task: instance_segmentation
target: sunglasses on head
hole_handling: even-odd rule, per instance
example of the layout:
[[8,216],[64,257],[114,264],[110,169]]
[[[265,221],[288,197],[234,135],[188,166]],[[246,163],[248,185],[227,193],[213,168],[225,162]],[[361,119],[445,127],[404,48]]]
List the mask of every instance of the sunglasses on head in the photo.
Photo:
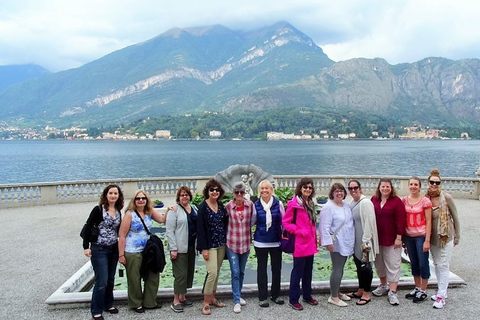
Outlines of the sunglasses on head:
[[348,187],[347,189],[350,191],[355,190],[355,191],[359,189],[361,187],[357,186],[353,186],[355,187]]
[[429,180],[430,185],[437,185],[437,186],[441,184],[441,181],[437,181]]
[[212,192],[217,192],[218,194],[219,190],[218,188],[211,188],[210,187],[209,192],[214,193]]
[[145,201],[148,199],[145,197],[135,197],[135,201],[140,201],[141,200]]

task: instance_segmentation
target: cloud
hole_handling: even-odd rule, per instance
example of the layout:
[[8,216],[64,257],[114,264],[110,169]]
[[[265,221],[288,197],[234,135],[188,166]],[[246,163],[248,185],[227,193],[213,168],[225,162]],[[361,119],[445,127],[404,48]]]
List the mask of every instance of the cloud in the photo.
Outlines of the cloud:
[[480,57],[480,5],[466,0],[449,1],[441,0],[394,0],[390,1],[370,0],[353,1],[341,0],[276,0],[211,1],[181,0],[174,1],[156,0],[82,0],[61,1],[57,0],[17,0],[2,5],[0,9],[0,64],[36,63],[52,71],[75,68],[126,46],[145,41],[174,27],[192,27],[219,24],[235,30],[249,30],[269,25],[279,21],[287,21],[313,39],[331,59],[336,61],[359,57],[373,58],[382,57],[391,63],[414,62],[429,56],[439,56],[455,59]]

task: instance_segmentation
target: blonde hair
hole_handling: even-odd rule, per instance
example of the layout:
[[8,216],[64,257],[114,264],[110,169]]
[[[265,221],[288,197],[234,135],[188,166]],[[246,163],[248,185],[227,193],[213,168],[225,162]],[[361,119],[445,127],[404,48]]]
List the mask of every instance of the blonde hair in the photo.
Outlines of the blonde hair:
[[262,180],[258,185],[258,191],[257,189],[259,196],[260,194],[260,190],[263,185],[267,186],[272,192],[273,195],[274,193],[274,189],[272,183],[268,180]]
[[135,198],[139,195],[137,194],[143,193],[146,198],[146,203],[144,213],[146,214],[150,214],[152,213],[154,209],[153,204],[148,194],[148,193],[143,190],[137,190],[134,195],[131,199],[127,208],[127,210],[134,211],[137,209],[135,201]]

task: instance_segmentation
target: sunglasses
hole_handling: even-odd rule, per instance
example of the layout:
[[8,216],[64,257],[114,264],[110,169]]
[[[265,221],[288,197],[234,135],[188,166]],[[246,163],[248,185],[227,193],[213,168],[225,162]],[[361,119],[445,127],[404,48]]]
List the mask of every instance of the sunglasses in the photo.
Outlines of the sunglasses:
[[441,181],[437,181],[429,180],[430,185],[437,185],[437,186],[441,184]]
[[214,193],[212,192],[217,192],[218,194],[219,190],[218,188],[211,188],[210,187],[209,192]]
[[245,191],[236,191],[234,192],[236,195],[243,194],[241,195],[245,194]]
[[308,189],[313,190],[313,187],[311,186],[302,186],[303,189]]
[[145,201],[148,199],[145,197],[135,197],[135,201],[141,201],[139,200]]
[[353,186],[355,187],[348,187],[347,189],[350,191],[355,190],[355,191],[359,189],[361,187],[357,186]]

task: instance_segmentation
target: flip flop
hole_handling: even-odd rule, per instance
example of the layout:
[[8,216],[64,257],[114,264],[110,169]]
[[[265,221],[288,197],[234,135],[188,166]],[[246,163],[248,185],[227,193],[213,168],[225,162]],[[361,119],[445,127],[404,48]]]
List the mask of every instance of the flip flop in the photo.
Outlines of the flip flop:
[[[367,304],[372,300],[370,299],[366,299],[360,298],[356,303],[356,305],[362,306]],[[360,303],[363,302],[365,303]]]
[[352,298],[361,299],[362,296],[357,295],[356,292],[351,292],[345,295],[349,296],[348,297]]
[[222,303],[215,299],[210,303],[214,306],[218,308],[222,308],[226,306],[226,305]]

